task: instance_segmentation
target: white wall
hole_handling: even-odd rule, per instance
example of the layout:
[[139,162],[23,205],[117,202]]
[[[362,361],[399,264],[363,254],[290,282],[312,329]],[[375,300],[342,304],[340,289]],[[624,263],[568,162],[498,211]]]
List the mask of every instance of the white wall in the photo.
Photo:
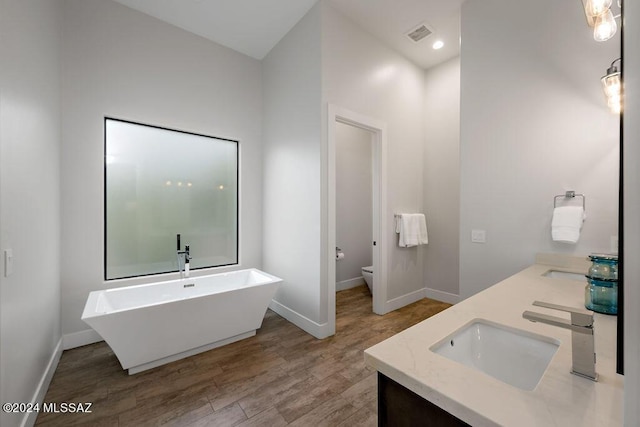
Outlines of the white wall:
[[[619,56],[619,36],[607,43],[595,43],[579,3],[548,0],[533,2],[508,2],[497,0],[464,2],[462,12],[461,79],[461,140],[460,295],[467,298],[531,264],[537,251],[581,254],[611,250],[610,237],[617,235],[618,180],[618,117],[608,112],[599,80],[611,62]],[[549,235],[554,196],[572,190],[586,195],[587,218],[578,244],[570,245],[553,242]],[[470,243],[471,229],[482,229],[487,231],[487,244]]]
[[623,139],[624,179],[624,279],[625,290],[624,311],[624,358],[625,366],[624,421],[625,427],[632,427],[640,425],[640,352],[640,335],[637,330],[640,323],[640,265],[640,215],[640,171],[638,167],[640,163],[640,3],[628,0],[625,4],[624,52],[624,80],[625,94]]
[[336,262],[336,289],[339,282],[350,282],[344,284],[345,288],[362,283],[362,267],[372,266],[373,214],[373,187],[372,165],[373,161],[372,144],[373,133],[356,127],[338,122],[336,128],[336,244],[344,251],[345,259]]
[[424,152],[424,196],[429,238],[429,243],[425,251],[424,280],[430,297],[453,303],[457,302],[459,293],[459,251],[460,183],[460,58],[456,57],[427,71],[425,85],[425,118],[426,138]]
[[126,285],[133,281],[103,282],[103,120],[104,115],[203,134],[240,140],[241,187],[240,254],[241,267],[261,267],[262,206],[261,93],[261,67],[260,62],[114,2],[95,0],[69,0],[64,3],[63,107],[62,180],[62,327],[65,335],[88,329],[80,318],[88,293],[93,290]]
[[[14,260],[13,275],[5,277],[3,266],[0,278],[0,402],[33,402],[42,397],[61,351],[60,312],[60,182],[59,178],[60,132],[59,62],[61,22],[59,2],[50,0],[16,1],[1,1],[0,26],[0,88],[0,249],[13,249]],[[3,410],[0,414],[0,425],[7,427],[19,425],[26,420],[25,414],[7,414]]]
[[321,311],[320,282],[320,160],[321,118],[320,114],[321,86],[320,11],[317,4],[272,50],[263,61],[263,122],[264,130],[263,145],[263,263],[265,270],[284,279],[271,307],[286,318],[316,336],[326,336],[324,331],[327,321],[327,312]]
[[[388,127],[388,165],[387,218],[392,221],[394,213],[423,212],[424,80],[424,71],[362,30],[358,26],[334,9],[326,2],[322,2],[322,80],[323,130],[326,129],[326,104],[333,104],[386,123]],[[387,264],[388,278],[387,300],[399,298],[420,298],[424,296],[423,269],[424,247],[398,248],[393,222],[387,225],[386,240],[389,244]],[[327,135],[325,131],[322,138],[325,147]]]

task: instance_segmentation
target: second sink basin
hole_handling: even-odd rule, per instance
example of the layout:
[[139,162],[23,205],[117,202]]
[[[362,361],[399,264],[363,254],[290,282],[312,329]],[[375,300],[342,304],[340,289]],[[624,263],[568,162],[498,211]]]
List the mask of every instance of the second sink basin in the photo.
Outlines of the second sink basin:
[[544,277],[555,278],[559,278],[573,280],[582,282],[586,282],[586,278],[584,274],[555,270],[547,270],[543,275]]
[[510,385],[526,390],[534,390],[558,348],[560,341],[551,338],[512,328],[482,319],[475,319],[450,335],[432,346],[430,350],[449,359],[478,370]]

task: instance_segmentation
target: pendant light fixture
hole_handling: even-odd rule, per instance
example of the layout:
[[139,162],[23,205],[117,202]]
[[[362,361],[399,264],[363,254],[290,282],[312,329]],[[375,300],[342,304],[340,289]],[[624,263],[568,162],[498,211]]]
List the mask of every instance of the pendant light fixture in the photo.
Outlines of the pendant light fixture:
[[594,18],[602,14],[611,8],[612,0],[587,0],[585,4],[585,13],[589,16]]
[[617,25],[613,14],[609,8],[606,11],[596,17],[595,21],[594,30],[594,39],[600,42],[608,40],[615,35],[617,29]]
[[622,82],[620,69],[615,64],[621,60],[621,57],[612,62],[610,67],[607,70],[606,75],[601,78],[602,85],[607,99],[607,103],[610,109],[614,113],[619,114],[622,109]]
[[608,40],[616,34],[617,28],[616,18],[611,11],[612,0],[582,0],[583,5],[588,25],[593,28],[593,36],[595,40],[600,42]]

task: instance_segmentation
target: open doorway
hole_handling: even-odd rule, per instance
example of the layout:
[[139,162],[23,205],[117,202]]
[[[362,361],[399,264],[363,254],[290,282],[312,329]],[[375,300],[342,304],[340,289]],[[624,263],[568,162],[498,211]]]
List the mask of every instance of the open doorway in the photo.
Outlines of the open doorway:
[[[387,291],[386,262],[387,220],[386,193],[386,124],[379,121],[333,105],[328,106],[328,189],[327,194],[328,216],[327,254],[328,308],[330,329],[335,333],[336,287],[337,262],[342,262],[351,256],[346,251],[344,260],[337,261],[336,248],[339,244],[338,239],[337,200],[340,183],[337,178],[337,154],[338,138],[344,134],[360,135],[362,146],[367,140],[369,145],[370,179],[371,184],[370,203],[371,222],[368,249],[356,249],[353,257],[361,257],[355,253],[370,253],[373,268],[371,292],[373,313],[384,314]],[[344,267],[344,269],[353,271],[357,266]],[[340,287],[348,286],[350,282],[340,283]],[[350,195],[340,194],[341,199]],[[340,224],[341,229],[348,225]],[[368,263],[359,267],[368,267]],[[360,259],[357,263],[363,263]]]
[[374,279],[373,268],[373,149],[375,134],[369,130],[337,121],[335,130],[336,176],[336,292],[366,285],[372,296]]

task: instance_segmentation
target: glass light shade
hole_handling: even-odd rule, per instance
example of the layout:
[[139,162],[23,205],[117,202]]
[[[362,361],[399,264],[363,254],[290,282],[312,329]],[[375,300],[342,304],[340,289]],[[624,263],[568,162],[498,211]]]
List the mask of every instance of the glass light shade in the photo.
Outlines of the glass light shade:
[[617,25],[615,19],[610,9],[608,11],[598,16],[597,16],[594,27],[594,39],[597,41],[604,41],[608,40],[615,35],[617,29]]
[[620,73],[619,71],[609,74],[601,78],[601,80],[605,94],[609,98],[615,96],[620,96],[621,92],[621,84]]
[[607,104],[611,112],[619,115],[622,109],[622,97],[619,95],[616,96],[608,97]]
[[599,16],[605,12],[610,8],[612,4],[612,0],[587,0],[585,7],[585,11],[588,16],[593,17]]

